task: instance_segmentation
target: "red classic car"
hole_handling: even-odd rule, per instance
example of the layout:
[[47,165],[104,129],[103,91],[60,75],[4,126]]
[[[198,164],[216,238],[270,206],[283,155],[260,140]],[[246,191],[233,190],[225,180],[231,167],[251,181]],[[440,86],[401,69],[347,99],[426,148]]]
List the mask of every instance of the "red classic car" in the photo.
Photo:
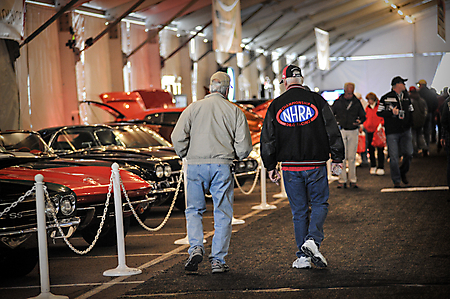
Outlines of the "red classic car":
[[[21,161],[19,165],[2,168],[0,172],[3,178],[11,180],[33,180],[35,175],[41,173],[44,177],[44,182],[64,185],[75,193],[77,204],[77,216],[81,218],[79,229],[84,239],[89,243],[93,241],[98,228],[103,211],[111,175],[111,162],[101,161],[90,159],[60,159],[55,157],[37,132],[28,131],[0,132],[1,145],[11,152],[17,151],[28,152],[29,155],[38,157],[37,161],[25,163]],[[147,207],[155,201],[156,197],[152,195],[153,186],[135,174],[127,170],[127,165],[123,165],[119,172],[129,198],[138,213],[143,213]],[[114,202],[112,197],[110,201],[110,205],[104,227],[97,243],[99,245],[114,245],[116,241],[114,213]],[[130,210],[124,217],[125,232],[128,230]],[[124,199],[124,210],[129,209]]]

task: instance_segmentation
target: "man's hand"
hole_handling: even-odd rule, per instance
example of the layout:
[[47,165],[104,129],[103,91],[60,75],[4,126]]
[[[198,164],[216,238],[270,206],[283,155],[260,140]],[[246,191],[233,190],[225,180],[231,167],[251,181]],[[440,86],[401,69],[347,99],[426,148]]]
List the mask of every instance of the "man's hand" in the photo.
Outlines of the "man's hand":
[[273,169],[273,170],[268,171],[268,174],[269,178],[272,182],[277,184],[278,186],[279,184],[280,179],[281,181],[281,176],[277,169]]
[[332,162],[331,167],[331,174],[334,176],[339,176],[341,173],[343,168],[343,164],[342,162],[340,163]]

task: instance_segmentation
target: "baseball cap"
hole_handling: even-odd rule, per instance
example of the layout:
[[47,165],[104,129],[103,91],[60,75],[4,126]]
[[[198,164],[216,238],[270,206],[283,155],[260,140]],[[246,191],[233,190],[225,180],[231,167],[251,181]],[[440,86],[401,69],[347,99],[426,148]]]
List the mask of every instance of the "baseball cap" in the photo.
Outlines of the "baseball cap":
[[415,86],[410,86],[409,91],[410,92],[416,92],[417,90]]
[[222,86],[230,86],[230,78],[228,74],[224,72],[218,71],[211,76],[210,80],[210,84],[212,84],[214,80],[218,81],[220,82]]
[[302,77],[301,69],[297,66],[293,65],[287,65],[283,70],[282,75],[282,79],[279,83],[283,83],[286,78],[295,77]]
[[427,81],[423,79],[420,80],[416,83],[419,84],[426,85],[427,83]]
[[405,83],[408,79],[401,78],[400,76],[397,76],[393,78],[391,82],[391,86],[393,86],[397,84],[398,83],[403,83],[404,85],[404,81]]

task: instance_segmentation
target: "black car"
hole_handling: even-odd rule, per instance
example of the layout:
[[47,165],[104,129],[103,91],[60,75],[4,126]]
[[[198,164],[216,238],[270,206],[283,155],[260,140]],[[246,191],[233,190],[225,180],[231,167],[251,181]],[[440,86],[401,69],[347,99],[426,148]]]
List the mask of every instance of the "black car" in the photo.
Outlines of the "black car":
[[177,186],[177,181],[181,173],[182,161],[176,154],[173,149],[166,147],[141,149],[127,148],[116,131],[110,126],[104,125],[79,125],[44,129],[39,131],[44,140],[58,157],[73,158],[94,159],[120,163],[128,165],[128,171],[133,172],[149,183],[153,188],[150,194],[157,199],[151,205],[159,205],[174,197]]
[[[132,124],[126,123],[118,123],[116,124],[110,124],[114,129],[115,134],[124,145],[129,148],[142,149],[161,150],[161,149],[174,151],[169,142],[165,140],[162,136],[155,132],[145,125]],[[248,178],[253,178],[256,173],[258,166],[257,160],[251,157],[245,159],[240,161],[234,161],[234,171],[239,184],[243,185]],[[181,210],[185,210],[185,202],[183,197],[176,200],[175,206]]]
[[[27,172],[23,172],[16,176],[1,171],[1,169],[8,169],[3,162],[9,167],[13,159],[1,159],[14,154],[6,152],[4,148],[0,146],[0,265],[0,277],[14,277],[26,275],[34,268],[38,260],[37,240],[36,235],[37,230],[36,197],[35,191],[30,192],[27,196],[27,191],[31,190],[35,183],[32,173]],[[51,183],[45,183],[51,201],[56,209],[56,216],[64,233],[68,238],[72,235],[80,223],[80,219],[76,215],[76,195],[74,191],[67,187],[61,184]],[[49,204],[47,204],[46,215],[47,213],[47,232],[51,238],[61,238],[61,237],[50,213]],[[24,162],[21,158],[17,162]]]

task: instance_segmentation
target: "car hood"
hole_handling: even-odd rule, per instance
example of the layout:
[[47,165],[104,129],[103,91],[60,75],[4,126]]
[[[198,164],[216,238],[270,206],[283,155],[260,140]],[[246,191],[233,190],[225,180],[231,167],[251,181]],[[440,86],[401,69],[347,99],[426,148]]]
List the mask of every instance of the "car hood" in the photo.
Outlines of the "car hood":
[[[0,170],[0,178],[12,180],[25,180],[34,181],[36,174],[43,174],[45,183],[55,183],[66,186],[74,191],[78,199],[82,202],[84,197],[99,194],[107,194],[110,181],[111,171],[110,167],[98,166],[80,166],[74,167],[70,166],[66,167],[56,164],[52,165],[38,165],[14,166]],[[151,191],[151,185],[133,173],[123,170],[119,170],[120,175],[126,190],[131,191],[139,190],[144,191]]]

